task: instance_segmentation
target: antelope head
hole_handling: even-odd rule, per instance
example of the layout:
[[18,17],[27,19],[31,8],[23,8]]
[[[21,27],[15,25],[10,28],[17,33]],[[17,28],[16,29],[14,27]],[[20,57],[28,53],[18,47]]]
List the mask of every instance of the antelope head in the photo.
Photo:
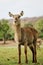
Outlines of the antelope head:
[[20,22],[20,17],[23,16],[24,12],[23,14],[23,11],[21,11],[20,14],[13,14],[10,12],[9,11],[9,16],[13,18],[14,20],[15,25],[18,25]]

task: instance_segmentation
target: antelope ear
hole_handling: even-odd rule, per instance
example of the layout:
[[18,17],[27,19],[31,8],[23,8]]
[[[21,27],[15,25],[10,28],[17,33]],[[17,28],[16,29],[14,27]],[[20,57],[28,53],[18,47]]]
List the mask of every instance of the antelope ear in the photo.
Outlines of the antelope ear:
[[11,12],[9,12],[9,16],[11,17]]
[[9,16],[12,17],[14,15],[10,12],[9,11]]
[[8,13],[11,14],[11,12]]
[[22,10],[20,14],[22,17],[24,13]]

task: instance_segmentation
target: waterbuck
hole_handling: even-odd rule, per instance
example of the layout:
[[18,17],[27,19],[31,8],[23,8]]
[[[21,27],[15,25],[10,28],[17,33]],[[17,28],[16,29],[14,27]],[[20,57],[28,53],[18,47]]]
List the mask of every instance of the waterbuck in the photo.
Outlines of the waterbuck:
[[21,28],[20,19],[22,15],[23,17],[24,12],[22,11],[21,10],[20,14],[13,14],[10,12],[9,11],[9,16],[12,17],[13,17],[14,21],[13,22],[15,30],[15,39],[17,43],[18,41],[18,45],[19,57],[19,63],[21,63],[21,45],[24,45],[25,58],[26,58],[25,62],[28,63],[27,52],[27,46],[29,46],[29,47],[32,52],[33,58],[33,62],[36,63],[37,62],[36,51],[36,42],[38,37],[38,33],[37,30],[36,30],[33,28],[29,27],[25,27]]

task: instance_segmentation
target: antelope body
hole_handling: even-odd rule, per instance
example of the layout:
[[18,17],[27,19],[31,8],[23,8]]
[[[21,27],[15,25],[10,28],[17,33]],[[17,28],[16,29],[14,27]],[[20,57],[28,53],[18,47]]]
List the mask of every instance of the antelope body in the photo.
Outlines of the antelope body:
[[33,62],[36,63],[37,61],[36,53],[37,55],[36,50],[36,42],[38,37],[38,33],[37,30],[33,29],[35,28],[27,27],[21,28],[20,19],[21,16],[23,16],[23,12],[22,10],[20,14],[16,14],[14,15],[10,12],[9,11],[9,16],[14,18],[14,24],[15,32],[15,36],[16,40],[15,38],[16,42],[18,42],[18,46],[19,56],[19,63],[21,63],[21,45],[24,45],[25,58],[26,58],[25,62],[28,63],[27,54],[27,46],[29,46],[29,47],[32,52],[33,58]]

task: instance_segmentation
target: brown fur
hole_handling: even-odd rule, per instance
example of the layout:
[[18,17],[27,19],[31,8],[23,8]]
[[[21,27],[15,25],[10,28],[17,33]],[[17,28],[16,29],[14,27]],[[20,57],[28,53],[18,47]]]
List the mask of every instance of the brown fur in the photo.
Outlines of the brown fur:
[[26,63],[28,63],[27,54],[27,45],[28,45],[32,52],[33,56],[33,62],[36,63],[37,62],[36,51],[36,43],[38,35],[38,33],[34,28],[28,27],[21,28],[20,21],[20,17],[23,16],[23,12],[22,10],[20,14],[17,14],[13,15],[13,14],[9,12],[9,15],[15,19],[14,23],[15,29],[15,36],[17,43],[18,41],[18,45],[19,57],[19,63],[21,63],[21,45],[24,45],[24,49],[25,53]]

